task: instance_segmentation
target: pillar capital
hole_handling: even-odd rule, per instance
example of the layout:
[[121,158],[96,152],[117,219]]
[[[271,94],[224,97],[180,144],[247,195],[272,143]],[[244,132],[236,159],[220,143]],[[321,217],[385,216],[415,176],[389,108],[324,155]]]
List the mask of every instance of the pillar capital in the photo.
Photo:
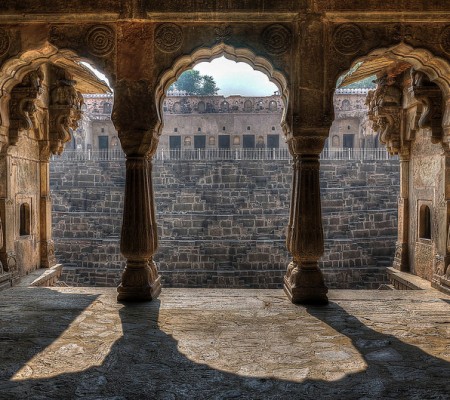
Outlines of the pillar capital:
[[321,130],[317,131],[305,133],[304,135],[299,136],[295,136],[288,139],[288,144],[290,152],[293,156],[304,155],[320,155],[323,149],[327,136]]
[[148,80],[139,80],[123,79],[118,81],[114,89],[114,105],[112,115],[112,120],[117,130],[122,147],[127,156],[152,156],[156,150],[158,142],[158,133],[160,123],[154,96],[154,92]]

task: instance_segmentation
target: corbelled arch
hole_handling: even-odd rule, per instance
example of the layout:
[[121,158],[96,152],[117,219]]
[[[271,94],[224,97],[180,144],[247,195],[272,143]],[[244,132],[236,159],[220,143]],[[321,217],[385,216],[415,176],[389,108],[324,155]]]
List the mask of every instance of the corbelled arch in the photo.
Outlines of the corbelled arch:
[[192,68],[198,63],[211,61],[216,58],[223,56],[228,59],[238,62],[244,62],[248,64],[255,70],[263,73],[279,88],[284,107],[281,123],[283,130],[286,136],[288,129],[286,122],[289,105],[289,84],[285,74],[275,68],[269,59],[257,55],[251,50],[247,48],[239,48],[228,45],[223,42],[212,47],[206,47],[198,49],[188,55],[182,56],[175,60],[171,68],[164,71],[159,78],[155,93],[155,100],[157,105],[159,124],[156,130],[159,136],[161,134],[163,121],[162,113],[165,94],[172,83],[174,83],[182,73],[188,69]]

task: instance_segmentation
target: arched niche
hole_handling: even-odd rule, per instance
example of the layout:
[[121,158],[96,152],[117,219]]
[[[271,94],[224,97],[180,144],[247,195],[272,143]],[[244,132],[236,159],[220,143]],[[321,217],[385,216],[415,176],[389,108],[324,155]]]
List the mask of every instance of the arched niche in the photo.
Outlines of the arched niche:
[[276,70],[271,62],[266,58],[257,55],[249,49],[245,48],[237,48],[221,43],[209,48],[201,48],[188,55],[183,56],[177,59],[173,64],[171,68],[163,72],[158,81],[155,94],[155,101],[157,105],[158,113],[158,125],[156,131],[159,136],[162,132],[163,118],[163,106],[167,91],[171,84],[174,83],[183,72],[201,62],[208,62],[214,59],[222,56],[236,62],[244,62],[248,64],[255,70],[263,73],[276,85],[279,90],[283,104],[283,111],[282,118],[280,122],[286,136],[288,128],[286,123],[289,100],[289,89],[288,82],[284,74],[280,71]]

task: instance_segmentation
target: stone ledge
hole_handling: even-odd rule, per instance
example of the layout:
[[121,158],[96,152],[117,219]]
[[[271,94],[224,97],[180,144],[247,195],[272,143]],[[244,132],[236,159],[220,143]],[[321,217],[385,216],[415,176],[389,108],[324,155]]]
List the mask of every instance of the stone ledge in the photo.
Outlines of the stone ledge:
[[34,271],[22,278],[17,286],[22,287],[34,286],[35,287],[48,287],[53,286],[59,279],[61,275],[62,271],[62,264],[57,264],[50,268],[41,268]]
[[395,289],[402,290],[426,290],[431,288],[431,283],[415,275],[408,273],[399,271],[391,266],[386,269],[390,282],[394,285]]

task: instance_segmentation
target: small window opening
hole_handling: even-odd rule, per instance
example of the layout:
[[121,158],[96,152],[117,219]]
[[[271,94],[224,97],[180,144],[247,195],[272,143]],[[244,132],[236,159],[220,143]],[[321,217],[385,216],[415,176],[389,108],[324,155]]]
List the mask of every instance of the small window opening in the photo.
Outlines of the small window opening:
[[31,218],[30,205],[27,203],[22,203],[20,206],[20,216],[19,214],[20,222],[20,235],[23,236],[30,235],[31,233]]
[[420,207],[419,226],[419,238],[426,239],[431,239],[431,213],[430,209],[427,205],[423,205]]
[[174,132],[178,132],[178,128],[175,127],[174,130]]

